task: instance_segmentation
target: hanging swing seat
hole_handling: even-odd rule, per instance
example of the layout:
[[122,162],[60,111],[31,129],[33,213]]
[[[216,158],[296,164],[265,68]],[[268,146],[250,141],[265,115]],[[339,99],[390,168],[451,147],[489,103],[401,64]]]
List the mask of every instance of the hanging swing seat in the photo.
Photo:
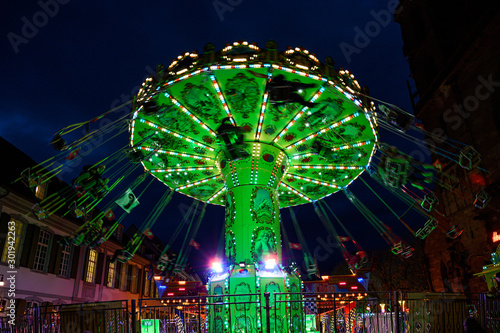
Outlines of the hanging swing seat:
[[327,158],[332,155],[332,149],[326,146],[317,140],[312,144],[313,148],[316,152],[317,155],[323,158]]
[[87,246],[91,248],[96,247],[106,241],[106,228],[102,227],[103,223],[101,219],[93,222],[89,220],[89,223],[82,234],[84,235],[82,243]]
[[142,151],[138,149],[136,149],[138,150],[130,149],[126,151],[126,155],[129,160],[133,163],[139,163],[144,157],[144,155]]
[[126,248],[123,249],[119,255],[118,254],[117,260],[122,263],[125,263],[132,259],[132,258],[137,250],[137,248],[134,248],[136,249],[126,247]]
[[101,199],[109,192],[109,188],[107,184],[109,180],[110,179],[107,178],[103,179],[99,179],[98,183],[93,187],[86,192],[95,200]]
[[395,107],[388,107],[383,105],[379,105],[379,109],[383,114],[385,121],[395,126],[398,131],[402,132],[406,132],[407,129],[413,124],[414,120],[414,116],[399,108]]
[[185,264],[176,265],[178,264],[176,264],[173,271],[176,273],[181,273],[185,268]]
[[60,151],[67,150],[68,148],[68,146],[66,142],[61,136],[59,133],[56,133],[53,137],[51,141],[51,145],[57,150]]
[[129,261],[135,254],[139,248],[141,244],[141,235],[136,234],[132,239],[123,249],[117,258],[119,262],[125,263]]
[[421,207],[426,211],[429,212],[433,210],[439,203],[439,200],[434,193],[435,192],[431,192],[427,194],[426,194],[423,199],[421,203]]
[[491,199],[491,198],[487,192],[483,189],[477,193],[475,197],[474,206],[479,209],[484,209]]
[[68,206],[68,210],[72,213],[72,215],[78,218],[84,217],[86,214],[86,207],[77,205],[76,201],[74,201]]
[[157,264],[157,268],[161,271],[167,273],[165,272],[170,272],[174,270],[175,265],[176,257],[175,255],[167,256],[169,255],[162,255],[158,260]]
[[350,257],[346,259],[346,260],[348,267],[351,271],[356,269],[356,265],[359,263],[360,259],[360,258],[354,255],[351,255]]
[[284,85],[285,86],[280,86],[274,87],[270,89],[269,100],[271,104],[277,104],[288,103],[293,101],[292,98],[293,87],[292,86]]
[[408,159],[394,158],[387,158],[385,165],[381,174],[383,180],[386,185],[394,188],[398,188],[403,186],[407,182],[410,165]]
[[100,234],[96,235],[95,234],[95,238],[90,242],[89,242],[87,246],[90,248],[94,248],[97,247],[107,241],[106,237],[104,235]]
[[347,254],[347,258],[346,259],[348,266],[351,270],[357,270],[362,268],[367,264],[368,260],[368,259],[365,252],[363,251],[357,251],[355,255]]
[[42,220],[43,219],[48,218],[48,215],[44,209],[38,204],[34,204],[31,208],[32,213],[33,213],[38,220]]
[[118,256],[117,260],[122,263],[125,263],[132,259],[132,258],[134,255],[134,253],[125,249],[118,255]]
[[229,116],[223,120],[221,125],[217,128],[217,137],[227,159],[234,161],[248,156],[248,153],[244,149],[244,142],[243,144],[244,136],[244,128],[232,125]]
[[406,259],[412,256],[414,251],[414,248],[413,248],[405,242],[404,241],[400,241],[400,242],[394,244],[391,250],[395,255],[399,255]]
[[103,233],[101,228],[89,227],[85,235],[84,242],[85,245],[91,248],[93,248],[98,246],[106,241],[105,233],[104,231]]
[[459,165],[463,168],[467,170],[471,170],[476,167],[480,164],[481,160],[480,154],[471,146],[467,146],[459,152]]
[[446,234],[447,237],[451,239],[455,239],[459,237],[462,234],[463,230],[458,228],[458,225],[452,225],[450,229]]
[[143,104],[143,108],[142,113],[146,115],[154,115],[158,113],[159,109],[159,105],[154,100],[150,100],[144,103]]
[[30,170],[32,169],[28,168],[21,173],[21,179],[23,183],[33,191],[35,191],[36,187],[40,185],[41,185],[42,181],[41,177],[35,173]]
[[414,251],[414,250],[415,249],[410,246],[409,246],[404,249],[404,250],[401,254],[401,255],[404,259],[408,259],[409,258],[413,255]]
[[307,270],[308,276],[310,276],[314,275],[318,272],[318,268],[317,268],[316,264],[312,264],[307,266]]
[[360,269],[364,267],[365,267],[368,262],[368,258],[366,254],[367,253],[363,251],[359,251],[355,254],[360,258],[360,260],[355,266],[356,269]]
[[397,242],[399,243],[395,243],[392,247],[391,250],[393,253],[394,254],[398,255],[402,253],[403,251],[403,242]]
[[438,226],[438,221],[433,218],[431,218],[423,225],[425,226],[419,229],[415,232],[414,236],[419,238],[423,240],[424,239]]

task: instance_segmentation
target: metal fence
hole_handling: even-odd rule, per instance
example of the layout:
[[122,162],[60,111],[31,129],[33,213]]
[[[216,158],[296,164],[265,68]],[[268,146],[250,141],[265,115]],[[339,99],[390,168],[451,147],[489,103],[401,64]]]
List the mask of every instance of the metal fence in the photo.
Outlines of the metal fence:
[[128,301],[112,301],[110,302],[102,302],[75,304],[53,305],[46,305],[27,308],[22,315],[17,315],[15,319],[15,325],[9,325],[10,317],[3,317],[0,321],[0,333],[29,333],[33,332],[40,333],[111,333],[131,333],[130,322],[130,306]]
[[[275,332],[368,333],[459,332],[463,332],[463,322],[468,317],[473,317],[479,322],[486,332],[500,332],[500,299],[484,294],[428,293],[368,292],[364,293],[296,293],[248,294],[146,299],[51,306],[39,306],[27,309],[24,314],[16,317],[16,326],[8,325],[9,318],[0,318],[0,332],[19,333],[31,332],[42,333],[163,333],[250,332],[260,333]],[[223,322],[217,320],[216,313],[225,313],[229,321]],[[247,322],[247,318],[253,318],[258,324]],[[298,309],[301,316],[291,314]],[[278,313],[278,308],[287,310]],[[242,323],[238,318],[245,318]]]

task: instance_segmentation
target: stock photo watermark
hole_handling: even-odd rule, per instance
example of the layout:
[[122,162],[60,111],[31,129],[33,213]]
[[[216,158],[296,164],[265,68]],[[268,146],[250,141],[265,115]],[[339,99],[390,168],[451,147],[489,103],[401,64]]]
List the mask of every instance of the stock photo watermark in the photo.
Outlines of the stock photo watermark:
[[374,19],[365,24],[363,28],[356,26],[353,29],[355,33],[352,43],[344,42],[339,43],[339,47],[348,64],[353,60],[351,58],[353,54],[360,54],[362,50],[368,46],[374,38],[380,35],[382,29],[387,27],[393,21],[394,15],[397,15],[401,11],[402,7],[398,8],[399,0],[390,0],[387,5],[387,8],[377,11],[371,9],[370,14]]
[[212,4],[221,22],[225,20],[224,14],[227,12],[231,12],[233,11],[235,7],[239,6],[243,1],[244,0],[213,0]]
[[20,51],[19,47],[22,45],[28,44],[30,40],[37,36],[39,30],[47,25],[51,18],[53,18],[59,13],[60,5],[67,5],[71,0],[39,0],[37,3],[41,10],[35,12],[31,17],[23,16],[21,19],[22,25],[18,34],[12,31],[7,34],[7,37],[16,55]]
[[[454,103],[453,106],[447,109],[443,113],[443,119],[446,125],[449,125],[452,130],[457,130],[462,126],[464,121],[468,119],[472,114],[480,108],[480,104],[490,98],[495,91],[500,87],[500,81],[495,81],[491,72],[486,77],[480,74],[477,78],[478,82],[474,89],[474,92],[462,99],[461,103]],[[439,127],[432,130],[429,136],[424,139],[424,142],[431,148],[443,143],[448,139],[445,129]],[[411,152],[410,156],[415,159],[422,162],[426,157],[424,151],[415,149]]]
[[455,130],[460,127],[464,119],[468,119],[474,111],[475,112],[479,107],[481,102],[488,99],[494,92],[496,88],[500,87],[500,81],[493,81],[493,75],[491,72],[486,78],[480,75],[476,78],[479,82],[474,89],[474,94],[469,95],[463,99],[461,104],[455,103],[452,108],[447,109],[443,114],[443,118],[445,122],[449,123],[453,122],[454,124],[450,127]]

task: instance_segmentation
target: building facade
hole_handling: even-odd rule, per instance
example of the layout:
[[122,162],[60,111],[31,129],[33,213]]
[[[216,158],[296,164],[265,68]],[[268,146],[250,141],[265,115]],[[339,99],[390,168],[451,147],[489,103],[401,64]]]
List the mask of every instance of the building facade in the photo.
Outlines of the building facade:
[[440,200],[435,213],[443,225],[455,225],[464,230],[459,238],[451,239],[443,232],[436,230],[425,239],[425,252],[429,265],[433,291],[479,292],[487,289],[485,280],[472,275],[481,271],[483,266],[491,262],[491,255],[499,244],[499,239],[494,237],[500,230],[499,212],[500,202],[500,97],[500,49],[498,43],[500,32],[500,4],[496,1],[455,1],[401,0],[395,13],[395,21],[400,24],[404,43],[403,52],[408,61],[414,86],[409,89],[415,116],[421,120],[427,133],[425,139],[431,151],[432,159],[438,172],[436,181],[438,185],[434,191]]
[[[0,289],[0,317],[6,315],[6,307],[15,298],[17,315],[22,315],[27,308],[38,305],[56,306],[62,304],[89,302],[123,300],[159,297],[158,290],[153,277],[156,267],[152,264],[160,255],[165,245],[156,237],[152,240],[147,239],[133,258],[125,263],[111,260],[115,251],[120,250],[137,229],[134,225],[125,230],[121,224],[110,239],[94,249],[83,246],[62,245],[61,240],[65,237],[73,235],[83,222],[70,216],[62,217],[54,213],[47,218],[38,219],[32,211],[33,205],[62,186],[56,178],[35,188],[33,192],[19,182],[13,182],[24,168],[35,165],[33,161],[8,142],[0,137],[0,147],[9,160],[7,170],[1,175],[0,192],[0,279],[5,283]],[[173,280],[196,281],[200,283],[197,275],[184,270],[176,273]]]

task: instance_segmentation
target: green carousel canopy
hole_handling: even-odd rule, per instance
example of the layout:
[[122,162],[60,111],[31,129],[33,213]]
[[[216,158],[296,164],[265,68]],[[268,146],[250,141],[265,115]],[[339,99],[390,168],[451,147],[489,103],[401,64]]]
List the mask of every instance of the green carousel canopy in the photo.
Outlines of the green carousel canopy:
[[[377,136],[372,115],[374,107],[350,72],[334,69],[332,58],[327,58],[325,64],[319,62],[315,55],[302,48],[290,48],[285,51],[277,51],[275,42],[269,41],[264,49],[246,42],[236,42],[216,52],[211,44],[206,45],[202,55],[187,52],[177,58],[167,67],[158,66],[157,73],[144,82],[134,102],[134,113],[130,128],[130,145],[140,157],[145,170],[172,189],[201,201],[225,206],[227,186],[233,187],[241,184],[278,185],[279,204],[281,208],[307,203],[321,199],[347,186],[361,174],[370,162],[376,148]],[[250,159],[246,166],[223,172],[224,168],[232,168],[231,159],[220,153],[228,148],[220,138],[220,126],[225,122],[239,130],[238,136],[247,153],[237,158]]]

